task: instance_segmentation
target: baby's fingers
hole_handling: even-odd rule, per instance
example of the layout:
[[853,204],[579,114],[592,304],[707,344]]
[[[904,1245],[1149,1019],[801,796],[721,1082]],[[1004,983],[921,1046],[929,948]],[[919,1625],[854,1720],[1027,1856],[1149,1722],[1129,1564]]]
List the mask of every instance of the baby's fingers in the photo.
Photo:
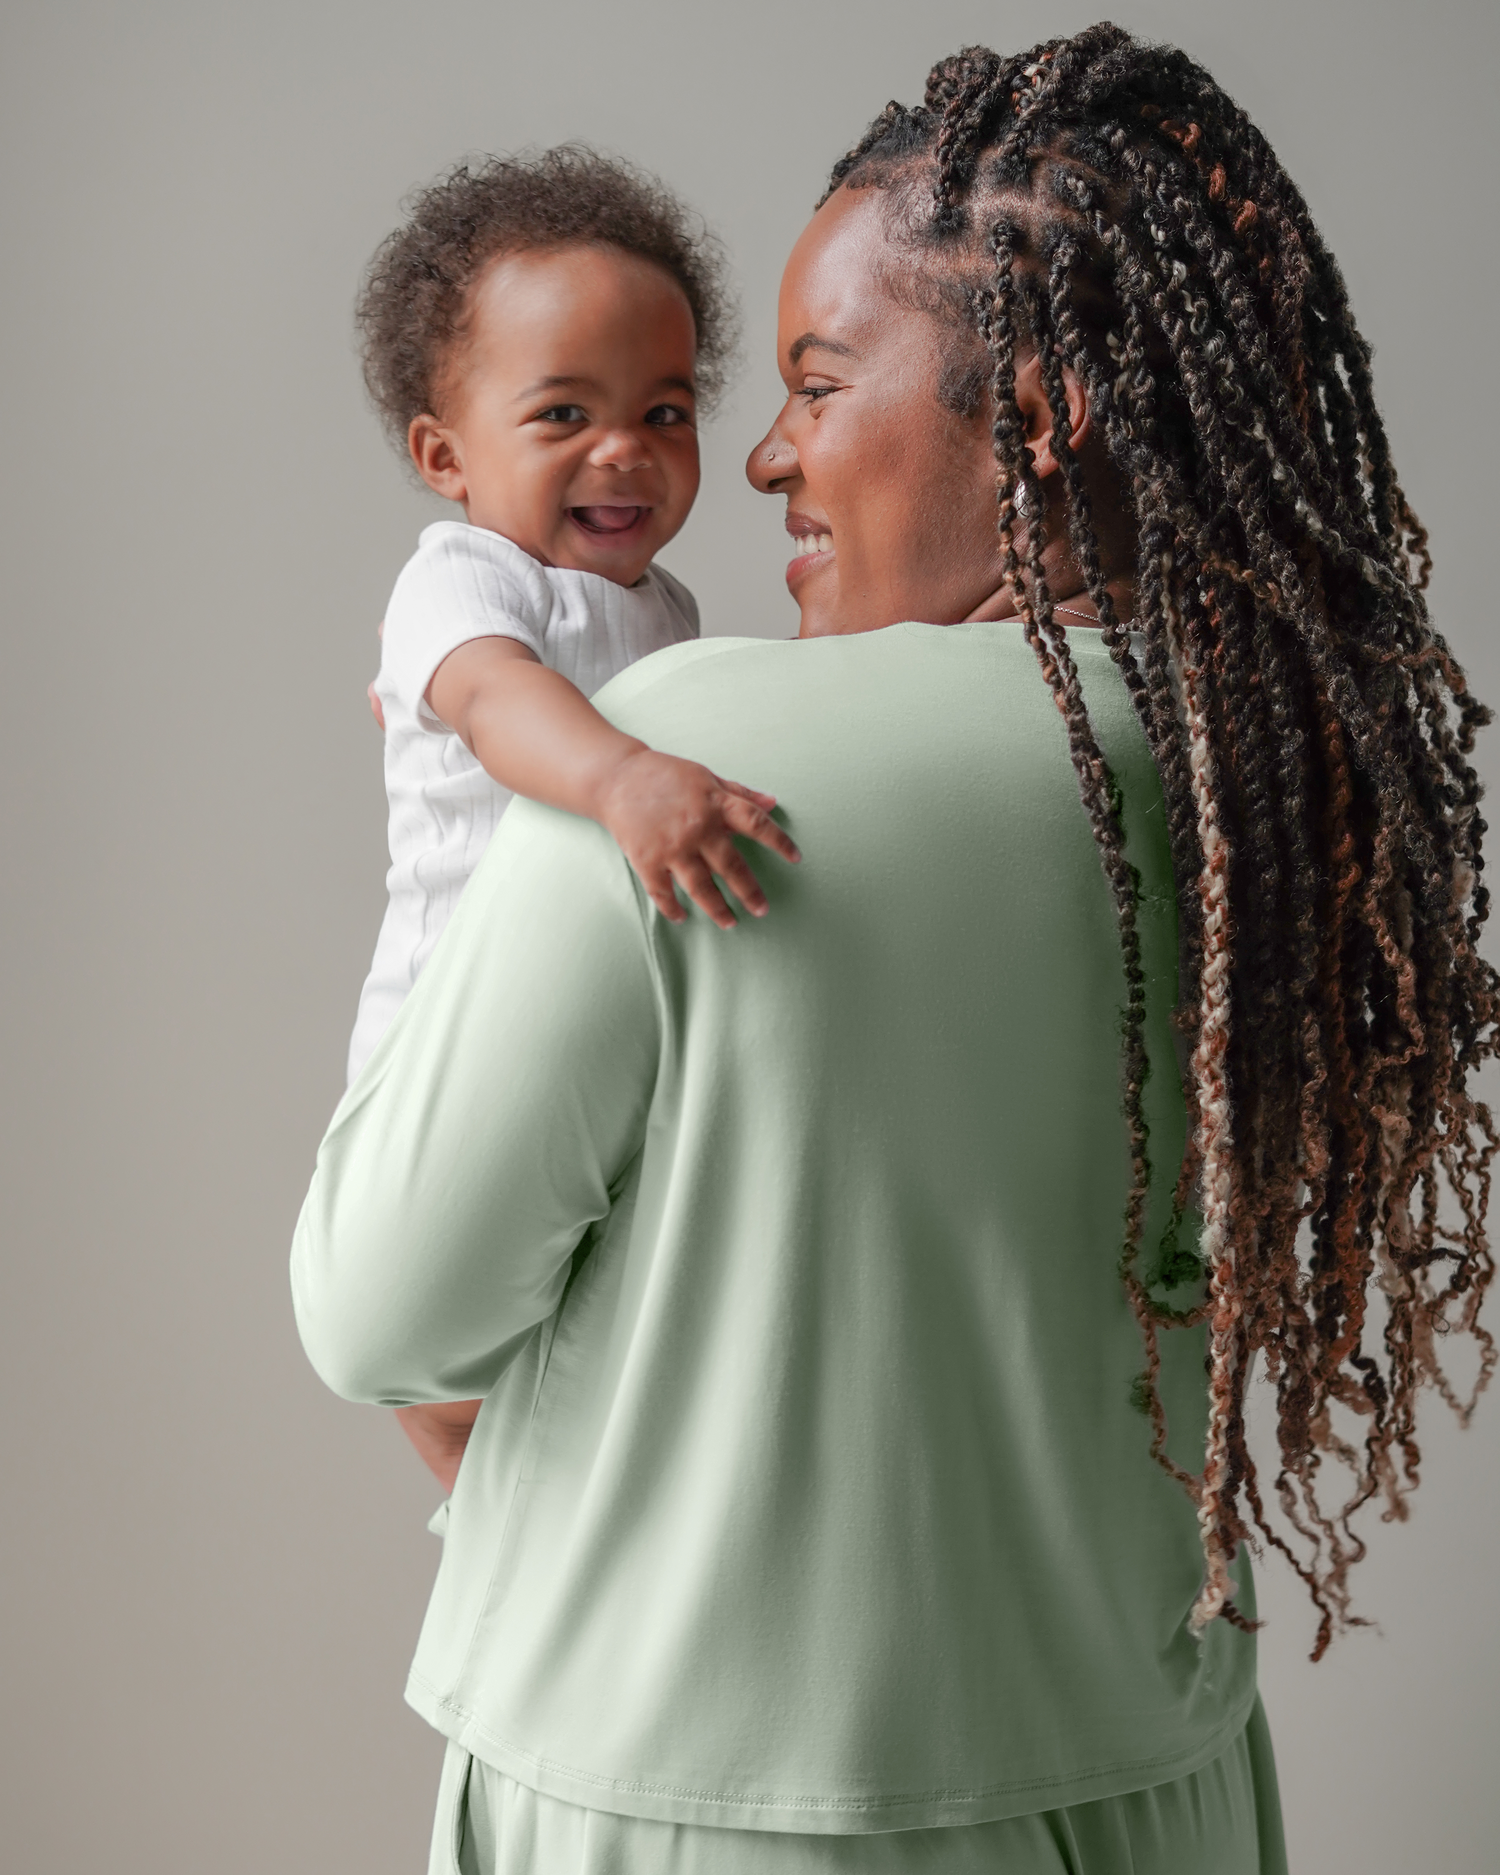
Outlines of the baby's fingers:
[[712,871],[740,901],[748,912],[757,918],[765,915],[768,907],[764,892],[756,876],[744,857],[729,839],[705,844],[704,855]]
[[707,863],[699,856],[675,863],[674,869],[679,882],[692,900],[720,929],[731,930],[735,928],[735,920],[729,906],[715,884]]
[[787,833],[770,815],[741,796],[730,794],[724,800],[722,811],[725,822],[734,833],[756,840],[794,864],[801,859],[800,851]]
[[688,915],[676,894],[671,873],[664,868],[645,869],[637,867],[638,875],[647,894],[660,912],[671,923],[683,923]]
[[716,777],[719,785],[729,793],[749,801],[768,811],[775,807],[777,796],[749,788],[742,784]]

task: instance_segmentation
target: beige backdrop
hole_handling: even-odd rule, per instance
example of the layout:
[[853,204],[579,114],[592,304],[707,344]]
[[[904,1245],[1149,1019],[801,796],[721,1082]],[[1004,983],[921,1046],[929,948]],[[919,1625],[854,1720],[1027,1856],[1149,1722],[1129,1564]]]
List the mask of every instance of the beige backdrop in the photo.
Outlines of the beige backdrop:
[[[436,505],[408,487],[361,402],[348,317],[358,271],[407,191],[464,153],[583,136],[656,167],[723,230],[745,286],[749,367],[708,442],[704,496],[667,562],[697,589],[710,631],[788,635],[780,507],[751,496],[739,466],[778,401],[771,342],[777,273],[831,162],[890,96],[918,97],[930,61],[976,37],[1007,49],[1088,23],[1087,6],[879,0],[587,4],[11,0],[3,30],[5,619],[5,1255],[4,1867],[21,1875],[418,1875],[439,1748],[399,1695],[437,1550],[422,1526],[435,1496],[388,1417],[328,1396],[302,1361],[288,1305],[284,1254],[320,1132],[340,1090],[344,1044],[384,898],[379,742],[362,698],[388,585]],[[1434,537],[1436,613],[1486,694],[1500,695],[1490,623],[1496,294],[1494,0],[1359,5],[1359,0],[1140,0],[1126,23],[1189,45],[1251,109],[1301,183],[1350,277],[1407,484]],[[1306,1609],[1269,1570],[1265,1674],[1297,1870],[1478,1875],[1500,1864],[1495,1708],[1498,1397],[1466,1438],[1432,1415],[1426,1483],[1410,1526],[1375,1529],[1362,1606],[1382,1624],[1310,1669]]]

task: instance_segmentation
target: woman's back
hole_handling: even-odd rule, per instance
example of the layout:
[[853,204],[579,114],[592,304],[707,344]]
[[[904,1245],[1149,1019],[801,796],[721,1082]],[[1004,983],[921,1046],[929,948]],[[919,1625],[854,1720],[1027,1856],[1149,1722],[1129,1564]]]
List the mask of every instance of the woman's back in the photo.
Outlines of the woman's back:
[[[355,1260],[366,1314],[384,1255],[473,1214],[469,1275],[446,1292],[475,1356],[463,1373],[412,1368],[422,1329],[400,1313],[401,1374],[362,1369],[352,1390],[424,1398],[498,1379],[465,1459],[409,1697],[437,1727],[538,1791],[627,1814],[778,1830],[844,1833],[979,1821],[1141,1788],[1207,1763],[1236,1735],[1254,1698],[1254,1640],[1220,1621],[1198,1642],[1187,1628],[1202,1569],[1192,1503],[1150,1458],[1151,1425],[1132,1405],[1143,1349],[1118,1270],[1129,1169],[1117,1074],[1124,981],[1117,927],[1058,716],[1017,625],[1002,623],[779,644],[708,642],[650,659],[600,695],[602,708],[656,745],[750,777],[782,799],[806,863],[768,879],[772,916],[732,936],[643,915],[619,854],[582,824],[530,808],[510,816],[419,991],[425,1046],[399,1052],[336,1122],[302,1227],[304,1332],[348,1323],[327,1245]],[[1124,797],[1130,857],[1140,872],[1153,1182],[1143,1261],[1149,1275],[1168,1223],[1184,1128],[1168,1019],[1175,992],[1176,924],[1158,781],[1123,688],[1099,639],[1076,644],[1091,709]],[[1190,1464],[1203,1436],[1202,1339],[1175,1336],[1163,1382],[1179,1455]],[[531,1313],[484,1283],[486,1261],[536,1264]],[[592,1212],[569,1167],[589,1151],[610,1211],[565,1263]]]

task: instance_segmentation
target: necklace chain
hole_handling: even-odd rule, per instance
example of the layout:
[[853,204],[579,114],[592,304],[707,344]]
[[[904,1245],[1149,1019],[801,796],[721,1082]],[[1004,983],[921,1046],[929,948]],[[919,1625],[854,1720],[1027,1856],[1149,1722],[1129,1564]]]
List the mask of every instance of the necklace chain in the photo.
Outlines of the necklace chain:
[[[1092,625],[1102,627],[1104,622],[1096,615],[1083,613],[1074,608],[1054,603],[1052,609],[1054,613],[1059,613],[1079,619]],[[1131,630],[1134,624],[1133,620],[1121,621],[1122,629]]]

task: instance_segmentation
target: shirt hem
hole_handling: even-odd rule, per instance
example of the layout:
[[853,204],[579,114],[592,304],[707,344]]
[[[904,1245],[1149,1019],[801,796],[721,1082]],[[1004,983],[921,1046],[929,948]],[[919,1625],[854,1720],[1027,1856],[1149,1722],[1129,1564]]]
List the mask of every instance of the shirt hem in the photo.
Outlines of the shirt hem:
[[856,1835],[935,1827],[975,1825],[1118,1796],[1192,1775],[1222,1754],[1247,1724],[1257,1695],[1254,1684],[1234,1712],[1188,1748],[1078,1772],[999,1782],[975,1789],[940,1789],[914,1793],[799,1795],[745,1791],[703,1791],[642,1779],[611,1778],[530,1751],[490,1730],[475,1715],[412,1674],[406,1687],[406,1702],[435,1729],[494,1768],[543,1795],[587,1809],[668,1822],[801,1834]]

